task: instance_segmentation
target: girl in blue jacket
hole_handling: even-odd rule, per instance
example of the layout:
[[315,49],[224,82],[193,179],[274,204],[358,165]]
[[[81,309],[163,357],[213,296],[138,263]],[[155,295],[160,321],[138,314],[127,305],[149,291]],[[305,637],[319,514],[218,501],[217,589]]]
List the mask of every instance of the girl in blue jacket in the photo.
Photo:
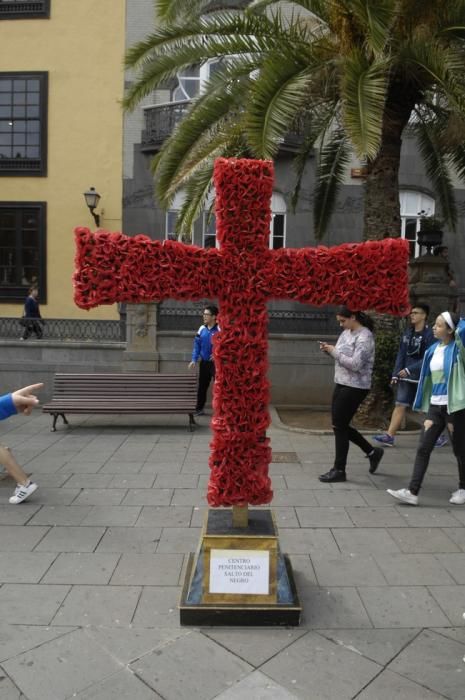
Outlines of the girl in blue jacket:
[[[8,474],[17,481],[17,486],[13,495],[9,500],[10,504],[19,504],[31,495],[38,488],[36,483],[30,481],[24,471],[14,458],[8,447],[0,444],[0,462],[5,468]],[[32,393],[42,388],[43,384],[35,384],[23,388],[12,393],[0,396],[0,419],[5,419],[19,412],[29,416],[33,407],[39,403],[38,398]]]
[[430,456],[438,437],[447,425],[454,453],[457,460],[459,476],[459,488],[451,495],[450,504],[465,505],[465,321],[453,312],[445,311],[438,316],[433,327],[433,332],[437,342],[427,349],[423,361],[413,409],[427,413],[420,438],[409,488],[396,490],[388,489],[388,493],[398,500],[411,505],[418,505],[418,494],[428,467]]

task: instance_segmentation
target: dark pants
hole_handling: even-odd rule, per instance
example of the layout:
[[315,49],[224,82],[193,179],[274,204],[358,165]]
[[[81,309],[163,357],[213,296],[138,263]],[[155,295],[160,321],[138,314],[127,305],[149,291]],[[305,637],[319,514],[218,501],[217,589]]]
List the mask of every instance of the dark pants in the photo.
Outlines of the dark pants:
[[215,376],[215,369],[214,362],[210,360],[200,360],[199,371],[197,401],[196,410],[203,410],[206,402],[207,391],[211,381]]
[[25,325],[23,334],[22,335],[23,339],[27,339],[34,332],[38,339],[41,339],[43,335],[42,327],[39,321],[33,320],[28,320]]
[[335,456],[334,467],[339,470],[345,471],[350,442],[356,444],[366,454],[373,452],[373,446],[354,428],[350,424],[351,421],[358,408],[369,392],[369,390],[362,389],[336,384],[333,394],[332,401],[332,421],[335,438]]
[[465,409],[449,414],[447,412],[447,406],[439,406],[431,404],[428,411],[425,421],[432,421],[432,425],[427,429],[423,426],[415,459],[414,467],[409,488],[412,494],[417,495],[420,489],[429,464],[430,456],[435,446],[436,441],[446,426],[452,426],[452,431],[448,427],[454,454],[457,460],[459,475],[459,489],[465,489]]

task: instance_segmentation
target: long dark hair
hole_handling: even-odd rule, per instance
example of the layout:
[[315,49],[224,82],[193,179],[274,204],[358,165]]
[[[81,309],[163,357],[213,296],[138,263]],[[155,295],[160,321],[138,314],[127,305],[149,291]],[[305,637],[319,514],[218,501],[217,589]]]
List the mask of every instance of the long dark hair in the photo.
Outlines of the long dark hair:
[[347,306],[343,305],[337,310],[337,315],[347,318],[354,316],[357,321],[363,326],[368,328],[372,333],[374,329],[374,322],[372,318],[365,313],[361,311],[354,311],[350,310]]

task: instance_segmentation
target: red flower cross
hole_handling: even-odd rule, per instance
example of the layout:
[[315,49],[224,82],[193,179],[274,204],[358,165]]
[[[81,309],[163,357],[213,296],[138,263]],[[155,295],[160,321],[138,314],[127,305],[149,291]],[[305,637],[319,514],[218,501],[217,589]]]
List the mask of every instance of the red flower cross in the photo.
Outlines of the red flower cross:
[[211,298],[219,301],[221,330],[214,344],[216,379],[214,386],[210,478],[207,497],[210,506],[257,505],[270,503],[273,494],[268,473],[271,451],[266,431],[270,421],[268,410],[269,398],[267,321],[267,299],[290,299],[314,305],[346,304],[354,310],[369,309],[400,315],[405,313],[409,305],[407,278],[408,244],[404,240],[387,238],[381,241],[313,248],[269,250],[270,206],[274,177],[273,164],[267,161],[219,159],[215,165],[216,210],[218,249],[206,249],[171,241],[154,241],[143,235],[128,237],[120,233],[92,232],[85,228],[76,228],[77,255],[74,279],[76,304],[82,308],[118,302],[138,303],[173,298],[182,300]]

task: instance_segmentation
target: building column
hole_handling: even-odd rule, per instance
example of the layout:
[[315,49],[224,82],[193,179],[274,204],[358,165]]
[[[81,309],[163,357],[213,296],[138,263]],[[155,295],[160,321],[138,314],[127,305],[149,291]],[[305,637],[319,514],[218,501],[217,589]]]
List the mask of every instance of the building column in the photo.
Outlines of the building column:
[[159,372],[159,355],[157,345],[157,319],[158,305],[154,303],[144,303],[140,304],[126,304],[126,349],[123,355],[123,371],[146,372]]

